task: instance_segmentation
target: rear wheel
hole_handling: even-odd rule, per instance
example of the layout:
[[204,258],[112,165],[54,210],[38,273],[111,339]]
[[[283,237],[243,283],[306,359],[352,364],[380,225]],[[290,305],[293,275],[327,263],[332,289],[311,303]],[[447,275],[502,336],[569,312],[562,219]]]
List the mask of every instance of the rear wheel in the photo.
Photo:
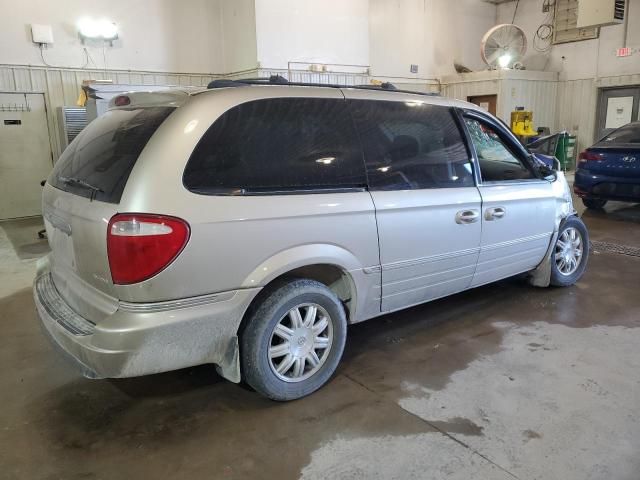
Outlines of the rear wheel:
[[607,201],[606,199],[590,198],[583,198],[582,201],[585,206],[586,207],[592,209],[601,209],[606,205]]
[[241,354],[243,375],[246,382],[262,395],[275,400],[292,400],[308,395],[325,384],[333,374],[343,353],[346,337],[347,326],[344,308],[337,296],[324,285],[316,281],[304,279],[296,279],[280,285],[267,292],[260,303],[250,314],[241,341]]
[[552,261],[551,284],[555,286],[569,286],[575,284],[582,276],[586,268],[589,251],[589,241],[588,232],[582,220],[575,215],[566,219],[562,225],[558,235],[551,260]]

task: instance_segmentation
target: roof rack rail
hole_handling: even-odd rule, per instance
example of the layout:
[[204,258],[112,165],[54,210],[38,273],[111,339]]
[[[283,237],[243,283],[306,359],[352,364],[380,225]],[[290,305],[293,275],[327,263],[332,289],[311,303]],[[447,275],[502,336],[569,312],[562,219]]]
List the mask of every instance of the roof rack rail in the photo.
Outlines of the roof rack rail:
[[331,88],[346,88],[370,90],[379,90],[430,96],[439,96],[439,93],[429,93],[398,89],[395,85],[389,82],[384,82],[378,85],[371,84],[351,85],[316,83],[306,82],[292,82],[280,75],[272,75],[268,77],[246,78],[234,80],[232,79],[219,79],[211,81],[207,86],[208,89],[235,87],[240,87],[252,85],[272,85],[295,86],[320,87]]

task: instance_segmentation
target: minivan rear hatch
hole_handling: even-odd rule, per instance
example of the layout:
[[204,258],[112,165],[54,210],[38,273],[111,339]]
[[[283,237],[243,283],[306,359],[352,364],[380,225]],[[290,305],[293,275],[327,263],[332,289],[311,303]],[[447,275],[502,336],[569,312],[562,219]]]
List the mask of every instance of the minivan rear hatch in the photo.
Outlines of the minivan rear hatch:
[[141,152],[163,121],[175,110],[175,106],[132,106],[128,108],[111,109],[89,124],[66,149],[56,164],[47,182],[43,195],[43,215],[51,249],[50,261],[52,277],[57,290],[75,311],[95,323],[118,308],[109,266],[106,244],[108,223],[111,217],[119,212],[119,205],[127,180]]

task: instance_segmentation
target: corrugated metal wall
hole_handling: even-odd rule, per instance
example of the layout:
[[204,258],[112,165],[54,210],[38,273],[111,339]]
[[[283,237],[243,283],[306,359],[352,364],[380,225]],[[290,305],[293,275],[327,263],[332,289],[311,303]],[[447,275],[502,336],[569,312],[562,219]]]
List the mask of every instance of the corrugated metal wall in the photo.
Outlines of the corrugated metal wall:
[[640,85],[640,74],[589,79],[560,81],[513,79],[509,78],[469,80],[458,82],[450,82],[443,86],[443,94],[449,97],[467,101],[468,96],[498,94],[497,113],[505,121],[510,121],[510,112],[518,106],[523,106],[534,111],[534,126],[547,126],[553,131],[566,130],[577,137],[577,148],[582,150],[593,144],[597,109],[598,89],[634,85]]
[[511,113],[518,107],[522,107],[533,112],[533,122],[535,127],[547,127],[553,132],[556,128],[556,103],[558,86],[558,82],[554,81],[539,81],[508,79],[504,79],[501,84],[501,98],[498,102],[498,113],[500,117],[508,123],[510,123]]
[[556,125],[555,112],[555,106],[558,86],[556,81],[527,80],[517,79],[486,79],[475,81],[466,81],[458,83],[450,83],[444,86],[444,94],[449,97],[467,101],[469,96],[498,94],[496,111],[498,116],[506,122],[510,123],[510,114],[517,107],[522,106],[534,112],[534,126],[546,126],[554,131]]
[[581,151],[593,142],[596,108],[597,89],[593,79],[581,80],[564,81],[559,83],[556,110],[556,123],[559,130],[566,130],[571,134],[577,136],[577,150]]

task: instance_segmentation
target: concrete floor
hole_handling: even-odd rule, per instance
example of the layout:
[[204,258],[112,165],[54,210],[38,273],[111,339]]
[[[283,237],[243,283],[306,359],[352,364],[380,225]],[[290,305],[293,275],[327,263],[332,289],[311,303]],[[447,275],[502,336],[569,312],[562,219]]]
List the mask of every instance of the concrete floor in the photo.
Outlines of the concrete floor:
[[[30,288],[36,261],[28,253],[46,250],[46,246],[33,245],[38,224],[29,223],[22,229],[0,224],[0,321],[3,343],[0,349],[0,393],[0,479],[77,479],[170,478],[174,479],[307,478],[593,479],[640,479],[640,257],[594,250],[586,275],[577,286],[565,289],[535,289],[518,279],[512,279],[351,327],[343,364],[330,384],[308,398],[285,404],[270,402],[245,388],[222,380],[207,366],[136,379],[93,381],[78,376],[44,339],[37,325]],[[640,207],[612,203],[604,213],[584,213],[593,240],[640,247]]]

